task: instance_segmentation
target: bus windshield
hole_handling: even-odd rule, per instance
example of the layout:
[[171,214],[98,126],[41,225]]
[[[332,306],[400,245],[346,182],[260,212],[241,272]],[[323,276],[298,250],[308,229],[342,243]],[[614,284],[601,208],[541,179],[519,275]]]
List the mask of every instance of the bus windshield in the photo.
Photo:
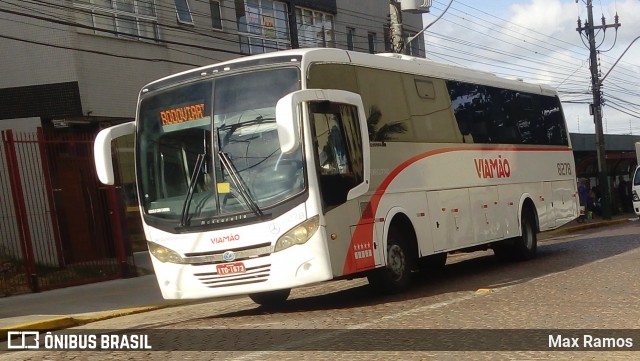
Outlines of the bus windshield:
[[282,202],[300,193],[305,187],[303,158],[300,150],[292,154],[281,154],[275,120],[275,106],[278,99],[299,88],[299,71],[295,68],[248,72],[184,84],[146,96],[141,100],[138,126],[137,163],[140,199],[145,215],[185,226],[190,225],[215,224],[215,218],[239,220],[247,213],[261,215],[263,210]]

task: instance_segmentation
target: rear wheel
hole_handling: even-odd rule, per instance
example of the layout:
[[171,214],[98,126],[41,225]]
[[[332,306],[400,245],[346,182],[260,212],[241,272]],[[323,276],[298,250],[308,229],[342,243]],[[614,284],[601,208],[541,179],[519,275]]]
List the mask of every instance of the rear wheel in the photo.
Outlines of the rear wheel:
[[269,307],[274,307],[279,306],[285,303],[290,294],[291,289],[284,289],[280,290],[249,294],[249,297],[256,303],[262,306]]
[[415,260],[414,253],[410,247],[411,241],[405,234],[396,230],[390,230],[387,243],[387,259],[386,266],[375,270],[368,276],[369,283],[377,290],[383,293],[388,294],[398,293],[406,289],[410,285],[411,279],[411,272],[415,264]]
[[528,260],[534,258],[537,252],[537,231],[536,231],[534,215],[531,211],[524,211],[521,218],[521,229],[522,235],[514,238],[499,242],[492,247],[496,256],[501,259],[508,260],[517,260],[515,261]]
[[521,223],[522,236],[515,238],[513,253],[514,253],[514,259],[519,260],[528,260],[534,258],[537,252],[537,234],[532,212],[523,212]]

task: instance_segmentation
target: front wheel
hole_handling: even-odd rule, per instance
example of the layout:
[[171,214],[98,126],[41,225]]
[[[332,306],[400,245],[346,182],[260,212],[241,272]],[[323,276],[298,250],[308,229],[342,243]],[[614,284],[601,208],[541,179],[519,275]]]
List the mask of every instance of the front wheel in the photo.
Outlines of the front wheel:
[[387,245],[387,262],[386,266],[375,270],[368,275],[368,281],[375,289],[383,293],[388,294],[398,293],[406,289],[410,285],[411,279],[411,272],[414,266],[415,260],[410,249],[408,247],[408,240],[404,240],[399,234],[394,232],[389,234]]
[[281,305],[285,303],[290,294],[291,290],[289,289],[284,289],[282,290],[270,291],[251,294],[248,295],[254,302],[262,306],[269,307],[276,307]]

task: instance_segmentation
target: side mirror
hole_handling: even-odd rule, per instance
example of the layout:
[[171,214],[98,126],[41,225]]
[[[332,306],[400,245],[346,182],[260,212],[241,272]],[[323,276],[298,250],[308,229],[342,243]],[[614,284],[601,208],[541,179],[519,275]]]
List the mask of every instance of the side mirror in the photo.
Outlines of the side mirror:
[[280,149],[283,154],[288,154],[294,151],[298,148],[300,140],[299,127],[299,103],[294,99],[294,95],[298,92],[293,92],[281,98],[276,105],[276,117],[277,131],[280,145]]
[[111,143],[115,138],[135,133],[135,124],[133,121],[104,129],[98,133],[94,142],[94,158],[96,170],[99,180],[104,184],[113,185],[115,180],[113,169],[112,156],[111,158],[112,150]]
[[307,89],[293,92],[285,96],[278,101],[276,105],[276,122],[281,151],[283,153],[289,153],[295,151],[298,147],[300,143],[300,136],[299,126],[301,117],[300,113],[304,102],[313,102],[323,101],[354,105],[358,108],[358,116],[360,124],[363,156],[364,177],[364,181],[349,191],[347,198],[348,200],[356,198],[366,193],[369,189],[370,173],[370,155],[368,129],[366,121],[366,116],[362,100],[358,94],[342,90],[328,89]]
[[357,99],[362,104],[361,98],[357,94],[341,90],[323,89],[307,89],[293,92],[286,95],[279,100],[276,105],[276,122],[281,151],[283,153],[290,153],[296,150],[300,142],[300,136],[299,127],[301,116],[300,112],[302,103],[310,101],[328,101],[337,102],[346,101],[348,102]]

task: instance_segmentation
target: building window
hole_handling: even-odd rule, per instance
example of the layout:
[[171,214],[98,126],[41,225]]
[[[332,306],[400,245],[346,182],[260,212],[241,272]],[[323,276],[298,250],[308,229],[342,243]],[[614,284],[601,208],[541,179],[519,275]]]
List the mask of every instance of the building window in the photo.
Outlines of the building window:
[[391,29],[389,25],[384,25],[383,28],[384,30],[383,35],[383,39],[385,52],[393,52],[392,43]]
[[175,0],[175,2],[177,17],[178,21],[182,23],[193,24],[193,20],[192,16],[188,2],[188,0]]
[[334,47],[334,26],[333,15],[326,13],[308,9],[296,7],[296,20],[298,29],[299,47]]
[[371,32],[369,32],[368,35],[368,47],[369,53],[374,54],[376,53],[376,34]]
[[267,0],[235,0],[236,17],[238,29],[240,36],[240,44],[241,52],[245,54],[255,54],[286,49],[290,48],[290,40],[288,22],[288,11],[287,4],[281,1]]
[[[405,43],[406,51],[405,49],[406,54],[417,57],[422,57],[423,55],[420,51],[420,42],[422,38],[423,37],[419,36],[411,41],[410,43],[406,44]],[[414,34],[405,34],[405,39],[408,39],[416,35]]]
[[212,28],[222,30],[222,25],[221,6],[220,1],[216,0],[210,0],[210,4],[212,23]]
[[355,30],[356,32],[355,28],[353,28],[347,27],[347,50],[354,50]]
[[158,22],[155,7],[155,0],[74,0],[75,7],[86,10],[86,21],[92,25],[95,29],[95,33],[105,34],[98,29],[108,30],[116,32],[115,36],[133,39],[157,41],[159,39]]

